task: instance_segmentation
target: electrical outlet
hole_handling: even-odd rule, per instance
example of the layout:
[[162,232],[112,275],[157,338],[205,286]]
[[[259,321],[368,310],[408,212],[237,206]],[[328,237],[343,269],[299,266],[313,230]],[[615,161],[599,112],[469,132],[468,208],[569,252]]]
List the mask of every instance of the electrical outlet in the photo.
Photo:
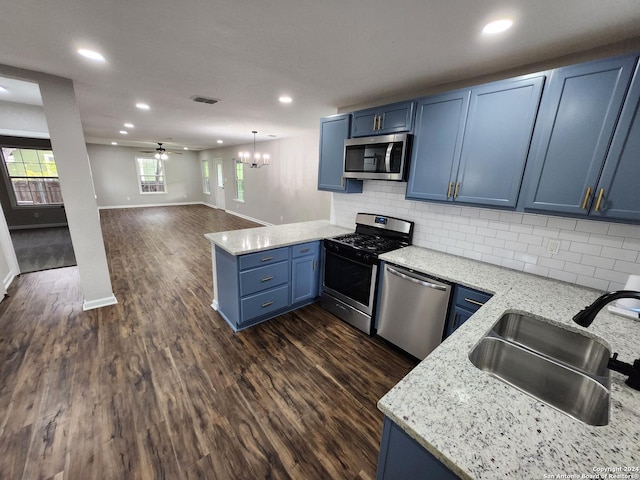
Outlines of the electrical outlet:
[[559,253],[560,246],[561,244],[560,240],[554,239],[550,239],[547,245],[546,251],[550,254],[555,255]]
[[283,221],[283,216],[280,216],[280,221]]

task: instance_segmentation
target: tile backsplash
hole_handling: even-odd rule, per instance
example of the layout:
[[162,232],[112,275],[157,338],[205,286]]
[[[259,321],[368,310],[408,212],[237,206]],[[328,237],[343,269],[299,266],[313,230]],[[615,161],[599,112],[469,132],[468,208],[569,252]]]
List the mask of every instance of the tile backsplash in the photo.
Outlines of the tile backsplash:
[[364,181],[363,194],[333,194],[331,209],[331,222],[341,226],[354,228],[356,212],[381,214],[415,221],[413,244],[419,246],[560,280],[602,290],[617,290],[623,288],[629,274],[640,274],[640,226],[498,210],[405,200],[406,182]]

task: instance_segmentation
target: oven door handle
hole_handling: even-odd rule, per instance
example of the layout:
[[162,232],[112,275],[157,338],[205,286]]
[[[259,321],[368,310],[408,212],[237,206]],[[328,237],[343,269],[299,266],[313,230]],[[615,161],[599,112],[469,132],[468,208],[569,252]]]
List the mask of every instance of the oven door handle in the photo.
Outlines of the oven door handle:
[[424,281],[408,275],[402,273],[398,271],[391,267],[387,266],[386,269],[392,274],[404,279],[420,285],[425,287],[434,289],[442,291],[446,291],[446,286],[439,285]]

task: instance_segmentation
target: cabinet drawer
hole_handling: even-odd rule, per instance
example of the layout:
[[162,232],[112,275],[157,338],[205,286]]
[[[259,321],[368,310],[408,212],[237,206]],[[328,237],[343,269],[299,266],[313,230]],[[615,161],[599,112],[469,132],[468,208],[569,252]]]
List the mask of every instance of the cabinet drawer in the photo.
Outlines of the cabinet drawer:
[[289,305],[288,300],[289,284],[247,297],[241,300],[242,322],[246,321],[256,317],[262,316],[286,307]]
[[477,310],[492,297],[492,295],[469,288],[461,286],[457,286],[455,290],[454,299],[454,305],[461,307],[469,311],[474,312]]
[[239,261],[240,270],[244,270],[264,265],[268,265],[289,259],[289,252],[288,246],[276,249],[268,250],[240,256]]
[[250,270],[244,271],[240,273],[240,295],[245,296],[275,287],[284,283],[288,283],[289,279],[289,263],[285,261],[276,264],[268,265]]
[[290,248],[292,248],[292,258],[297,258],[302,256],[311,255],[317,253],[319,248],[319,242],[315,241],[313,242],[309,242],[302,244],[294,245]]

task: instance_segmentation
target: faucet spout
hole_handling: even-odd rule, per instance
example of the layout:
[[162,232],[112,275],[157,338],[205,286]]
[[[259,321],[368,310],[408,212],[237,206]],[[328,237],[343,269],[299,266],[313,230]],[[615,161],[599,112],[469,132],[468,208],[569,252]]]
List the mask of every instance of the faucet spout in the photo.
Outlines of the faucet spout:
[[586,307],[574,316],[573,320],[580,325],[584,327],[589,327],[601,309],[605,307],[608,303],[621,298],[629,298],[640,299],[640,292],[628,290],[622,290],[618,291],[610,292],[599,297],[590,305]]
[[[629,298],[640,299],[640,291],[622,290],[606,293],[599,297],[590,305],[586,307],[574,316],[573,320],[580,325],[584,327],[590,326],[598,313],[603,308],[609,303],[620,298]],[[632,388],[640,391],[640,359],[636,359],[632,364],[627,363],[617,360],[618,354],[615,353],[608,363],[608,368],[628,376],[628,378],[625,383]]]

